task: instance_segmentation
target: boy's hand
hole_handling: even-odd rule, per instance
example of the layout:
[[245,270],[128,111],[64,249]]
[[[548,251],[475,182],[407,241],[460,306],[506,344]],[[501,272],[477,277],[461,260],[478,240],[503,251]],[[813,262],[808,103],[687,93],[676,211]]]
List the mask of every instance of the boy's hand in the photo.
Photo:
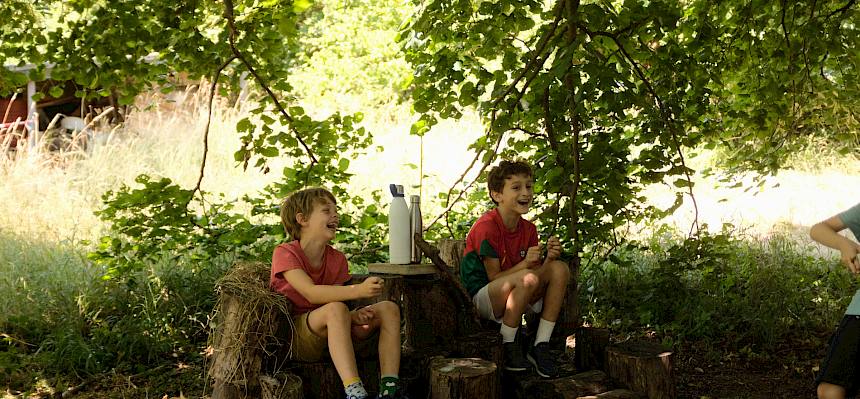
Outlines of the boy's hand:
[[528,262],[530,268],[537,266],[539,266],[540,262],[541,246],[539,243],[538,245],[528,248],[524,261]]
[[375,316],[373,309],[369,305],[361,308],[351,311],[351,321],[353,325],[368,325]]
[[382,293],[384,282],[380,277],[372,276],[366,279],[360,284],[358,285],[359,293],[359,298],[371,298],[377,296]]
[[841,254],[842,262],[854,275],[860,274],[860,258],[858,258],[858,254],[860,254],[860,248],[858,248],[858,245],[851,245],[850,247],[846,246],[845,248],[840,249]]
[[559,258],[561,254],[561,245],[560,241],[557,237],[553,236],[548,239],[547,244],[547,250],[546,261],[550,261],[555,260]]

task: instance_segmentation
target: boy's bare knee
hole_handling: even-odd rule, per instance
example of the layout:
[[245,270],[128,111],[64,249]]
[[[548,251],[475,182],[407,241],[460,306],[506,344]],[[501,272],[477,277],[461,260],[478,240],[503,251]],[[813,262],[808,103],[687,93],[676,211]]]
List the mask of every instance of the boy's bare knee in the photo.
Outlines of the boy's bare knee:
[[817,388],[817,395],[819,399],[845,399],[845,390],[840,386],[828,383],[820,383]]
[[375,306],[384,317],[395,317],[400,318],[400,310],[399,306],[395,303],[391,301],[383,301],[376,304]]
[[569,281],[571,275],[567,262],[556,260],[552,262],[551,261],[553,278],[564,281]]
[[325,311],[326,317],[330,320],[341,320],[350,318],[350,313],[349,309],[345,303],[341,302],[332,302],[320,307]]
[[538,275],[532,272],[530,272],[523,275],[521,283],[522,287],[530,291],[540,288],[540,279]]

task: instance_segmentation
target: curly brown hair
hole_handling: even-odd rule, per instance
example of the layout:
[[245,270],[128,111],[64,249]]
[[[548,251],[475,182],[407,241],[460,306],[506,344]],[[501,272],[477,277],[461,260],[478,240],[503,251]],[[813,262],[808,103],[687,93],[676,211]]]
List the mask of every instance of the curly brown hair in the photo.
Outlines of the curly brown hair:
[[[494,192],[502,192],[505,184],[505,180],[515,175],[524,175],[533,178],[533,172],[531,166],[522,161],[515,161],[503,160],[496,166],[491,169],[488,175],[487,186],[490,194]],[[499,204],[492,197],[492,195],[490,195],[491,200],[496,204]]]
[[286,233],[292,240],[300,240],[300,231],[301,227],[296,219],[296,214],[301,213],[307,217],[312,213],[314,204],[325,204],[325,199],[329,199],[336,205],[336,200],[331,192],[323,188],[308,188],[293,193],[283,200],[281,206],[281,210],[280,214],[282,223]]

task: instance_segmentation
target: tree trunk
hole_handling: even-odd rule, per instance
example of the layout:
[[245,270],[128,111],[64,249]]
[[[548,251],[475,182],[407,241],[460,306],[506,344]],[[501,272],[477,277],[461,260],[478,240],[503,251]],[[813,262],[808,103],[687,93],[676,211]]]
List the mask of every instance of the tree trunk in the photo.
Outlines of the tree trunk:
[[431,399],[474,399],[497,398],[499,393],[497,382],[497,368],[495,364],[486,360],[471,358],[435,358],[430,363],[430,381]]
[[578,371],[594,370],[604,370],[606,354],[606,349],[610,342],[610,333],[608,329],[581,327],[576,330],[575,337],[575,343],[574,362],[575,366]]
[[579,300],[578,289],[578,284],[580,276],[580,260],[579,256],[575,256],[571,261],[569,266],[570,270],[570,280],[567,288],[563,306],[559,323],[554,331],[554,335],[566,337],[574,333],[580,325]]
[[606,365],[609,375],[613,378],[624,384],[633,391],[644,394],[650,399],[673,399],[677,397],[672,362],[672,352],[658,344],[642,341],[635,341],[618,345],[614,345],[607,348],[607,354]]
[[262,399],[303,399],[302,386],[302,380],[294,374],[283,373],[276,376],[277,378],[264,375],[260,376],[260,384],[262,392]]

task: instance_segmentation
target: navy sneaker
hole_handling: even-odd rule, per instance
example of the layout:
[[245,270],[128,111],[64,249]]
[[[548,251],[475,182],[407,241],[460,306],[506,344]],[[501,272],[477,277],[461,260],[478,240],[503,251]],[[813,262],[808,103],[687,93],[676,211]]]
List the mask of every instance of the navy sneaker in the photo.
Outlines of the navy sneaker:
[[505,370],[512,371],[524,371],[530,368],[528,361],[523,357],[522,350],[519,344],[515,342],[502,343],[503,345]]
[[550,353],[549,344],[548,342],[543,342],[531,347],[527,356],[529,362],[533,365],[540,376],[546,378],[554,378],[558,372],[558,368],[552,354]]

